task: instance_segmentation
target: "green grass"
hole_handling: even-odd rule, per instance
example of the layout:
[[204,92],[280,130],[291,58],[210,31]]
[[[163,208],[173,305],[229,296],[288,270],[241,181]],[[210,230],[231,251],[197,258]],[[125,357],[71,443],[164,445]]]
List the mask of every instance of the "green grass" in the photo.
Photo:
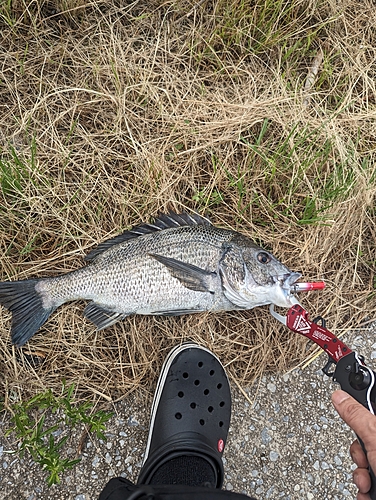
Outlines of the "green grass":
[[[231,170],[224,162],[212,154],[213,167],[213,179],[220,178],[220,182],[212,181],[194,194],[193,198],[200,210],[207,210],[215,212],[216,207],[222,203],[226,203],[227,193],[231,192],[240,212],[246,213],[251,205],[257,205],[259,199],[269,205],[263,209],[271,213],[274,219],[290,217],[300,225],[325,223],[331,217],[330,209],[338,203],[352,196],[357,183],[354,153],[357,145],[350,145],[345,158],[339,158],[333,138],[327,137],[322,126],[316,128],[306,125],[303,129],[298,122],[276,141],[276,126],[266,118],[256,130],[241,138],[245,153],[242,164],[234,165]],[[220,174],[225,173],[226,181]]]
[[252,56],[256,56],[266,60],[272,55],[279,54],[280,63],[283,65],[282,74],[286,74],[287,69],[296,66],[300,74],[302,63],[315,54],[322,39],[326,37],[331,24],[335,22],[336,16],[318,17],[317,12],[326,8],[324,1],[317,2],[314,10],[309,3],[296,1],[288,2],[281,0],[276,1],[268,0],[260,1],[230,0],[219,0],[215,5],[213,21],[207,25],[204,37],[199,31],[192,41],[191,53],[198,58],[200,64],[208,63],[223,72],[227,66],[226,61]]
[[[0,99],[5,106],[0,118],[0,267],[3,281],[57,275],[82,267],[84,255],[102,241],[168,210],[196,211],[209,217],[215,225],[240,231],[275,254],[291,270],[301,272],[304,280],[325,280],[326,291],[300,296],[308,311],[327,318],[332,331],[350,329],[376,316],[375,219],[376,182],[375,149],[374,6],[360,0],[341,2],[291,0],[236,0],[115,2],[0,0],[0,41],[2,60]],[[110,413],[95,410],[97,402],[120,400],[138,389],[149,393],[166,352],[187,339],[208,347],[221,359],[233,381],[245,388],[265,372],[276,373],[295,366],[306,357],[306,342],[272,321],[267,308],[174,318],[132,317],[100,333],[83,317],[83,303],[64,304],[22,350],[10,346],[10,314],[0,309],[0,409],[13,412],[8,438],[21,455],[32,458],[43,470],[49,485],[58,483],[68,469],[76,466],[79,458],[70,454],[68,436],[88,430],[103,439]],[[305,86],[318,53],[323,56],[309,90]],[[66,485],[55,486],[56,497],[66,495]],[[27,362],[34,354],[43,356],[43,364]]]
[[[196,211],[209,216],[215,225],[239,230],[271,250],[287,266],[302,273],[305,279],[324,279],[329,282],[325,292],[306,298],[311,309],[328,315],[332,325],[345,327],[349,317],[354,325],[361,320],[364,308],[370,316],[376,309],[373,298],[364,302],[374,291],[374,203],[376,192],[374,117],[375,111],[373,57],[372,9],[359,0],[340,5],[324,1],[218,0],[189,4],[180,1],[110,2],[59,1],[53,4],[59,14],[51,16],[50,4],[19,0],[0,2],[0,36],[3,60],[0,95],[7,112],[0,116],[1,149],[0,162],[0,260],[3,280],[58,275],[83,266],[83,256],[101,241],[168,210]],[[161,353],[191,336],[214,350],[240,384],[247,385],[263,370],[276,371],[296,362],[302,350],[294,341],[264,347],[264,323],[277,330],[263,309],[245,312],[244,328],[239,328],[239,314],[216,318],[184,317],[179,319],[131,318],[105,332],[95,332],[82,316],[82,304],[63,305],[29,344],[43,350],[47,360],[32,373],[27,363],[14,361],[9,346],[9,314],[0,311],[0,362],[4,368],[3,392],[19,390],[25,400],[49,387],[58,394],[63,376],[69,385],[77,381],[79,393],[100,398],[120,398],[138,386],[149,387],[161,360]],[[305,84],[317,54],[323,55],[311,87],[305,91]],[[258,354],[260,344],[269,351]]]
[[33,175],[37,168],[36,163],[36,143],[35,139],[32,139],[29,150],[29,158],[23,158],[14,146],[10,145],[8,149],[0,156],[0,188],[4,196],[9,197],[16,197],[22,194],[26,185],[30,182],[34,182]]
[[[90,401],[80,404],[73,403],[75,387],[73,383],[69,388],[63,383],[61,394],[57,397],[50,389],[33,397],[29,400],[14,404],[10,408],[13,415],[11,419],[14,426],[6,431],[7,436],[14,434],[19,444],[17,453],[23,458],[27,452],[38,465],[48,473],[47,480],[48,486],[60,483],[61,476],[67,470],[72,468],[80,462],[81,458],[64,458],[61,451],[72,433],[84,425],[88,430],[102,440],[106,440],[105,431],[107,421],[112,417],[112,413],[107,413],[102,410],[92,412],[93,405]],[[54,416],[53,425],[47,425],[48,416],[51,412]],[[66,434],[61,438],[56,437],[62,433]]]
[[16,20],[12,9],[12,0],[0,0],[0,19],[4,22],[11,28],[14,24]]

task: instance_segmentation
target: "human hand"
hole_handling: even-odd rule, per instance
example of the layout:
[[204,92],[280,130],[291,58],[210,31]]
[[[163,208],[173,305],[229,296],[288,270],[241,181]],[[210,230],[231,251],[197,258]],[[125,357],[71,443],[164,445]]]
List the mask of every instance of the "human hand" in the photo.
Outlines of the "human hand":
[[374,415],[348,394],[341,390],[337,390],[332,395],[332,401],[335,408],[341,417],[355,432],[363,442],[367,453],[367,457],[357,439],[353,442],[350,448],[350,452],[352,459],[358,467],[353,474],[353,480],[359,491],[357,495],[357,500],[369,500],[370,496],[367,494],[371,487],[371,479],[368,469],[368,465],[374,471],[376,471],[376,416]]

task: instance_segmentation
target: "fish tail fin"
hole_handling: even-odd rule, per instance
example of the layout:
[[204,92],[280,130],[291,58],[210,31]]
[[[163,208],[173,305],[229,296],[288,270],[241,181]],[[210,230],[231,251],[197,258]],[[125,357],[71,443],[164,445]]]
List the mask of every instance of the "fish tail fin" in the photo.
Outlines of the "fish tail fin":
[[13,344],[20,346],[24,345],[46,321],[50,315],[58,306],[52,305],[47,308],[43,305],[43,300],[39,292],[37,291],[36,286],[42,280],[38,279],[25,280],[10,282],[0,282],[0,303],[12,313],[11,339]]

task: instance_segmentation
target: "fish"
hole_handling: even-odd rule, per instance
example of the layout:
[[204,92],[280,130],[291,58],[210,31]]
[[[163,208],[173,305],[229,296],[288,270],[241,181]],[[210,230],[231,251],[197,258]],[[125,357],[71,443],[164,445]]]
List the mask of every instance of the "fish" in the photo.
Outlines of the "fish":
[[285,307],[289,307],[298,302],[293,293],[293,284],[301,277],[300,273],[292,272],[269,252],[259,246],[250,238],[237,231],[216,227],[207,218],[195,213],[180,213],[170,212],[156,217],[153,222],[141,224],[101,243],[85,257],[85,266],[59,276],[0,282],[0,304],[12,313],[11,328],[11,342],[19,347],[28,342],[57,308],[69,301],[82,300],[89,301],[84,310],[84,316],[94,324],[98,331],[109,327],[131,315],[151,315],[174,316],[209,311],[213,312],[251,309],[255,307],[270,304]]

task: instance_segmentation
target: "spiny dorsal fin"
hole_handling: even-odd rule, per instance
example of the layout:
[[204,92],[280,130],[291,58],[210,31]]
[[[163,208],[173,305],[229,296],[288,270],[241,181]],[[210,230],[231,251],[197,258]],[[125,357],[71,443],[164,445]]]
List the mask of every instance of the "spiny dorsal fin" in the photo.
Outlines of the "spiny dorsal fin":
[[211,225],[209,220],[197,214],[189,214],[184,212],[179,214],[170,211],[168,214],[159,214],[153,223],[147,223],[136,226],[129,230],[124,232],[113,238],[107,240],[101,243],[85,257],[85,261],[91,261],[111,247],[125,241],[158,231],[170,228],[175,228],[185,226],[207,225]]

